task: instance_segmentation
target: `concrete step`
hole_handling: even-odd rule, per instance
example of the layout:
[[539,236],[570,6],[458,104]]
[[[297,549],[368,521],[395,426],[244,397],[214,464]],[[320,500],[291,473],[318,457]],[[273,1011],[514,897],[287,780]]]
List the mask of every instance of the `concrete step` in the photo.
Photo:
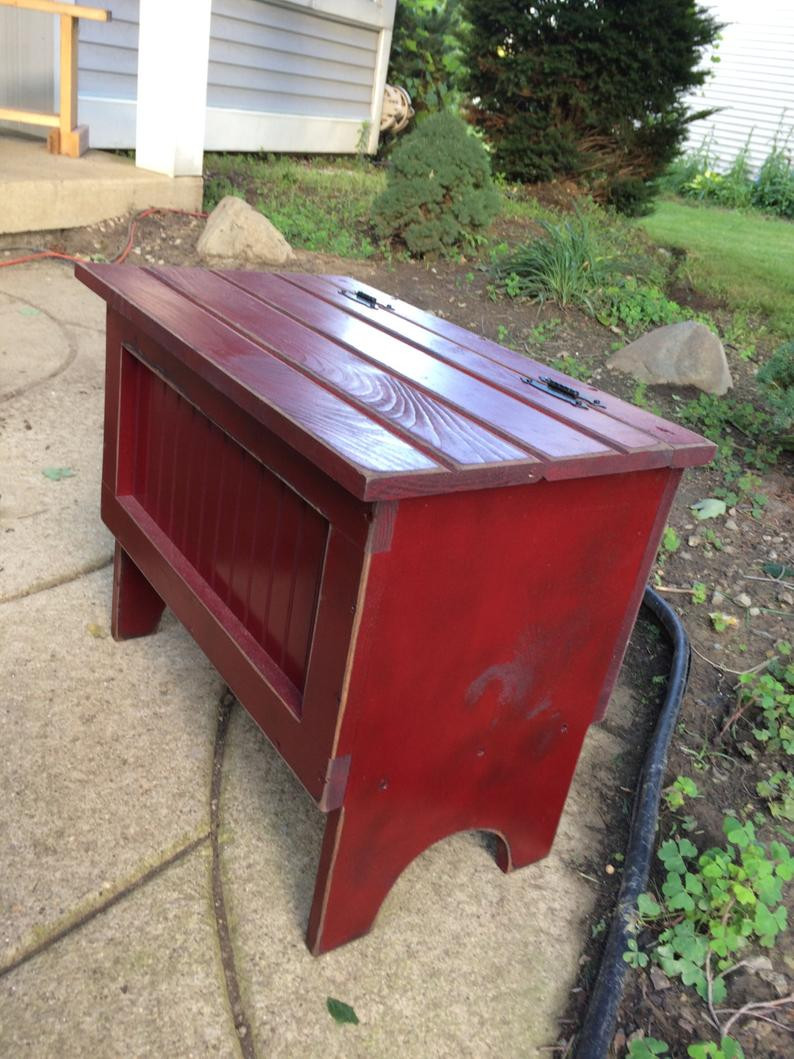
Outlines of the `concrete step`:
[[136,167],[131,159],[91,149],[79,159],[49,154],[43,141],[3,134],[0,138],[0,233],[38,231],[86,226],[136,210],[154,206],[196,210],[201,208],[204,181],[198,176],[172,178]]

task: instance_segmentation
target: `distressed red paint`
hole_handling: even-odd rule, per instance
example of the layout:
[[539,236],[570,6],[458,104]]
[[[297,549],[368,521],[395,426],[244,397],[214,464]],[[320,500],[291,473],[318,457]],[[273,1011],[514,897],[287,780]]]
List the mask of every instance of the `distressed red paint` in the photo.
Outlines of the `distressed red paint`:
[[[543,857],[550,848],[586,730],[608,701],[681,470],[711,458],[709,441],[347,278],[78,265],[77,276],[108,300],[107,375],[102,515],[117,539],[112,628],[117,639],[153,633],[166,603],[182,621],[328,816],[307,940],[315,954],[369,931],[388,890],[405,866],[431,843],[458,831],[480,827],[501,836],[500,866],[507,871]],[[573,405],[526,383],[543,375],[575,387],[602,407]]]

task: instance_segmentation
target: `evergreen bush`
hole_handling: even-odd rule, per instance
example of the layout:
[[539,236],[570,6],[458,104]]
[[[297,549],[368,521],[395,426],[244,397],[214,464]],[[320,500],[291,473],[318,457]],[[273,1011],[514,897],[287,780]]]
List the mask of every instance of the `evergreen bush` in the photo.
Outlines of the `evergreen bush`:
[[653,181],[675,157],[685,136],[687,124],[705,113],[690,114],[683,100],[686,93],[704,82],[707,72],[698,68],[702,49],[716,40],[720,26],[703,8],[687,0],[577,0],[463,0],[463,13],[470,26],[466,39],[472,119],[483,129],[494,148],[494,167],[512,180],[542,181],[565,175],[587,180],[600,199],[631,213],[641,212],[653,191]]
[[397,3],[387,78],[389,83],[405,88],[410,95],[418,120],[428,113],[459,107],[462,98],[461,90],[464,71],[461,41],[462,19],[459,0],[401,0]]
[[373,217],[376,229],[382,237],[396,236],[402,239],[412,254],[421,255],[432,252],[448,252],[474,240],[477,230],[489,224],[499,209],[499,195],[492,183],[489,157],[482,143],[474,137],[460,118],[447,111],[430,116],[396,146],[391,157],[386,189],[373,205]]

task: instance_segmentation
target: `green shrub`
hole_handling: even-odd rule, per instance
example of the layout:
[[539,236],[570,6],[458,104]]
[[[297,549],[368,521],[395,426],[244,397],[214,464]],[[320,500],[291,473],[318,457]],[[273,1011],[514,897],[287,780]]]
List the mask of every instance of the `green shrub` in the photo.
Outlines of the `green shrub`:
[[683,188],[694,180],[700,174],[715,168],[717,163],[712,153],[712,143],[707,138],[697,149],[679,154],[670,164],[658,180],[660,190],[684,195]]
[[553,221],[546,218],[534,220],[542,230],[542,235],[497,258],[492,268],[498,285],[507,296],[556,301],[560,306],[576,305],[593,314],[603,325],[632,333],[690,318],[694,315],[666,296],[663,287],[667,277],[666,266],[650,253],[646,241],[638,237],[636,226],[585,201],[577,210],[575,217]]
[[794,168],[790,159],[782,149],[775,145],[761,167],[754,186],[752,199],[753,205],[760,209],[783,217],[794,218]]
[[701,49],[715,41],[720,27],[704,8],[687,0],[660,0],[650,5],[639,0],[503,0],[464,0],[462,8],[471,27],[466,36],[469,95],[475,101],[470,113],[494,146],[494,167],[513,180],[540,181],[563,175],[585,178],[601,200],[637,213],[654,191],[652,182],[675,156],[685,136],[688,122],[704,114],[689,114],[683,98],[707,78],[700,65]]
[[707,199],[727,208],[747,208],[753,204],[754,184],[750,174],[748,159],[749,143],[737,155],[727,172],[722,174],[711,168],[704,169],[683,185],[680,191],[684,194],[701,200]]
[[794,340],[781,345],[769,360],[757,373],[757,378],[762,386],[762,394],[766,404],[772,414],[771,428],[778,436],[780,444],[789,449],[794,449]]
[[749,140],[725,172],[720,170],[719,161],[713,153],[711,143],[707,141],[697,150],[680,156],[668,168],[660,181],[660,188],[686,197],[717,204],[729,208],[744,208],[753,207],[778,216],[794,218],[794,166],[788,153],[776,141],[763,163],[755,180],[751,175],[748,160]]
[[470,133],[462,120],[448,111],[430,116],[399,143],[392,154],[386,189],[373,205],[373,221],[381,236],[397,236],[403,240],[412,254],[421,255],[432,252],[448,252],[474,241],[478,230],[489,224],[499,209],[500,198],[491,180],[490,162],[484,146]]
[[520,246],[512,253],[498,261],[494,269],[497,280],[504,291],[512,297],[523,296],[543,301],[551,299],[563,307],[573,304],[594,310],[593,298],[596,290],[608,278],[613,267],[612,259],[602,254],[601,247],[587,219],[581,214],[574,219],[557,223],[544,220],[537,222],[543,231],[543,235]]
[[460,5],[456,0],[401,0],[397,3],[387,79],[390,84],[399,85],[409,92],[417,115],[457,107],[461,99],[461,88],[464,71],[461,37],[463,23]]

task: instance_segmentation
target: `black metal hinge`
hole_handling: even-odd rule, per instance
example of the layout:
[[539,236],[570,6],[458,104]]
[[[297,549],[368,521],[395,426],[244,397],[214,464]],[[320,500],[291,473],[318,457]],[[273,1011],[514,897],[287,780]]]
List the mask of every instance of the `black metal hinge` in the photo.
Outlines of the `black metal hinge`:
[[582,408],[595,407],[603,409],[604,405],[601,401],[584,396],[580,391],[568,385],[548,377],[538,377],[537,379],[521,376],[521,381],[570,404]]
[[340,293],[354,301],[361,303],[373,309],[385,309],[393,312],[393,307],[391,304],[379,303],[376,297],[361,290],[340,289]]

